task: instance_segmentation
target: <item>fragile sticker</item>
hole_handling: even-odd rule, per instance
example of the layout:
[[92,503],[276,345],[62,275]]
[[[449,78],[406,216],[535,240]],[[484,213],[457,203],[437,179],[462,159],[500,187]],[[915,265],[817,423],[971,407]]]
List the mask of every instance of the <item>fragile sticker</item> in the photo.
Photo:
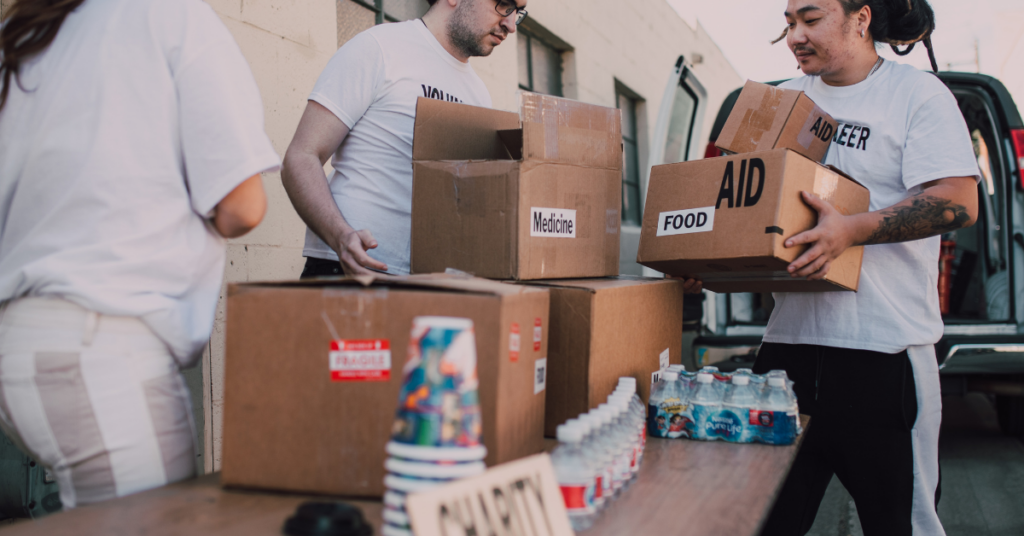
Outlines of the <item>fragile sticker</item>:
[[541,351],[542,331],[542,321],[540,317],[535,318],[533,334],[533,347],[534,351]]
[[713,230],[715,206],[665,212],[659,213],[657,231],[656,236],[667,236],[701,232],[708,232]]
[[509,358],[511,362],[518,362],[521,343],[520,331],[518,323],[512,323],[510,328],[509,345]]
[[546,387],[546,372],[547,368],[546,366],[547,358],[540,358],[535,361],[534,386],[534,394],[538,394],[544,391]]
[[576,238],[576,210],[555,208],[531,207],[531,218],[530,237],[553,237]]
[[368,340],[332,340],[329,355],[329,368],[332,381],[386,381],[390,380],[391,362],[391,353],[389,339],[372,339]]

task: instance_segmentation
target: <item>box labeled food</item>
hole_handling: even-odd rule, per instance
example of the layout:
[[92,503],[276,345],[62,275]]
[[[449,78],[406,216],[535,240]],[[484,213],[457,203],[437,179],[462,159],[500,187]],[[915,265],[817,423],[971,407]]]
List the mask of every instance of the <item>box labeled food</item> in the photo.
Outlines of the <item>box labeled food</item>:
[[[549,292],[541,288],[515,286],[474,278],[427,275],[417,276],[232,284],[228,288],[222,479],[224,485],[349,496],[380,497],[384,491],[386,445],[391,438],[414,317],[431,316],[467,318],[473,321],[476,348],[479,403],[487,465],[495,465],[543,451],[544,378],[538,379],[537,362],[543,363],[547,352],[549,317]],[[541,326],[538,344],[521,344],[513,326]]]
[[422,98],[418,100],[414,131],[411,254],[411,270],[415,273],[443,272],[450,267],[486,278],[523,280],[618,275],[622,159],[620,110],[524,92],[520,97],[520,114]]
[[[747,80],[715,143],[716,147],[726,152],[735,154],[783,148],[790,149],[818,162],[823,162],[837,128],[837,122],[828,114],[814,103],[803,91],[781,88]],[[866,127],[858,135],[865,140],[870,135]]]
[[807,245],[785,248],[785,240],[816,225],[818,213],[802,200],[801,191],[812,192],[847,216],[869,210],[869,191],[837,169],[824,167],[786,148],[771,151],[742,154],[657,166],[652,169],[637,260],[640,264],[668,274],[696,276],[703,280],[704,288],[716,292],[783,292],[857,290],[864,247],[851,247],[832,262],[830,270],[824,279],[815,281],[792,277],[787,271],[787,266],[807,249]]
[[551,300],[545,421],[545,435],[554,437],[557,426],[603,403],[616,387],[620,377],[629,376],[636,378],[638,393],[645,402],[649,395],[649,380],[651,373],[671,363],[680,364],[682,345],[682,323],[683,287],[680,281],[661,278],[642,278],[631,275],[606,278],[527,282],[526,285],[550,289]]

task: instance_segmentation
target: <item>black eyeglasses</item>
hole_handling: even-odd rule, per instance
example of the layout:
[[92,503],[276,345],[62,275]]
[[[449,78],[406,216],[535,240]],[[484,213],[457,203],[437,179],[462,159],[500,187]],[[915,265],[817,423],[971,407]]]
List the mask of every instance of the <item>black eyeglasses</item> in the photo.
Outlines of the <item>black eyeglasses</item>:
[[504,18],[509,16],[514,12],[518,13],[517,14],[514,24],[519,25],[527,15],[528,12],[523,8],[518,7],[515,3],[508,0],[496,0],[496,4],[495,8],[496,12]]

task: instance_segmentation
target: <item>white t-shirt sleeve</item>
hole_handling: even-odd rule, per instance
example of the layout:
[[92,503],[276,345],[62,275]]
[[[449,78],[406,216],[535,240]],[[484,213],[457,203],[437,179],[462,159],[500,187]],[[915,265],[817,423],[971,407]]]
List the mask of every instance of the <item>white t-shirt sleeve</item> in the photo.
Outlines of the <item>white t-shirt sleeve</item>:
[[383,53],[377,40],[367,32],[362,32],[348,41],[335,53],[318,79],[309,98],[328,109],[342,121],[351,130],[374,101],[385,79]]
[[216,206],[226,195],[251,176],[280,168],[280,160],[264,130],[264,117],[262,100],[249,66],[228,30],[209,6],[198,2],[186,2],[184,40],[173,50],[169,51],[174,81],[178,96],[181,144],[186,178],[193,210],[203,217],[209,217]]
[[[980,181],[980,172],[968,129],[954,97],[945,87],[941,87],[911,112],[903,154],[902,175],[904,185],[907,190],[928,182],[949,177],[973,177]],[[935,84],[942,84],[936,79]]]

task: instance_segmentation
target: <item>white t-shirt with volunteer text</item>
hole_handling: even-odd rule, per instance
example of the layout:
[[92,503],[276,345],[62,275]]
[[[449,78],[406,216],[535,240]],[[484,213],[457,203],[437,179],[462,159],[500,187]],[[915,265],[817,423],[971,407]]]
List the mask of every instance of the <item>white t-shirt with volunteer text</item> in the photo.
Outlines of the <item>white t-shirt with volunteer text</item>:
[[[351,130],[334,155],[332,161],[333,172],[329,178],[331,192],[346,221],[356,229],[369,229],[379,246],[367,252],[370,256],[387,264],[389,274],[409,274],[410,258],[413,131],[417,97],[426,97],[484,107],[491,107],[491,98],[485,86],[469,64],[460,62],[446,51],[419,19],[398,23],[378,25],[355,36],[338,50],[320,76],[309,98],[331,111]],[[338,260],[338,255],[311,230],[307,228],[303,256]]]
[[279,159],[264,131],[262,102],[249,66],[224,24],[207,4],[199,0],[106,0],[85,2],[67,17],[50,47],[21,67],[21,85],[11,82],[9,99],[0,114],[0,302],[26,296],[63,298],[102,314],[139,317],[162,339],[180,363],[187,365],[197,358],[210,336],[224,272],[226,242],[206,222],[219,201],[248,177],[279,166]]
[[[806,76],[786,82],[779,87],[802,90],[839,123],[825,162],[840,168],[870,190],[870,211],[887,208],[921,192],[921,185],[938,179],[963,176],[981,178],[968,129],[953,95],[935,75],[887,60],[875,73],[856,85],[841,87],[828,86],[817,77]],[[910,346],[932,344],[940,339],[944,330],[938,303],[937,283],[940,236],[908,242],[865,246],[858,292],[775,293],[776,303],[763,341],[776,343],[809,344],[895,353]]]

